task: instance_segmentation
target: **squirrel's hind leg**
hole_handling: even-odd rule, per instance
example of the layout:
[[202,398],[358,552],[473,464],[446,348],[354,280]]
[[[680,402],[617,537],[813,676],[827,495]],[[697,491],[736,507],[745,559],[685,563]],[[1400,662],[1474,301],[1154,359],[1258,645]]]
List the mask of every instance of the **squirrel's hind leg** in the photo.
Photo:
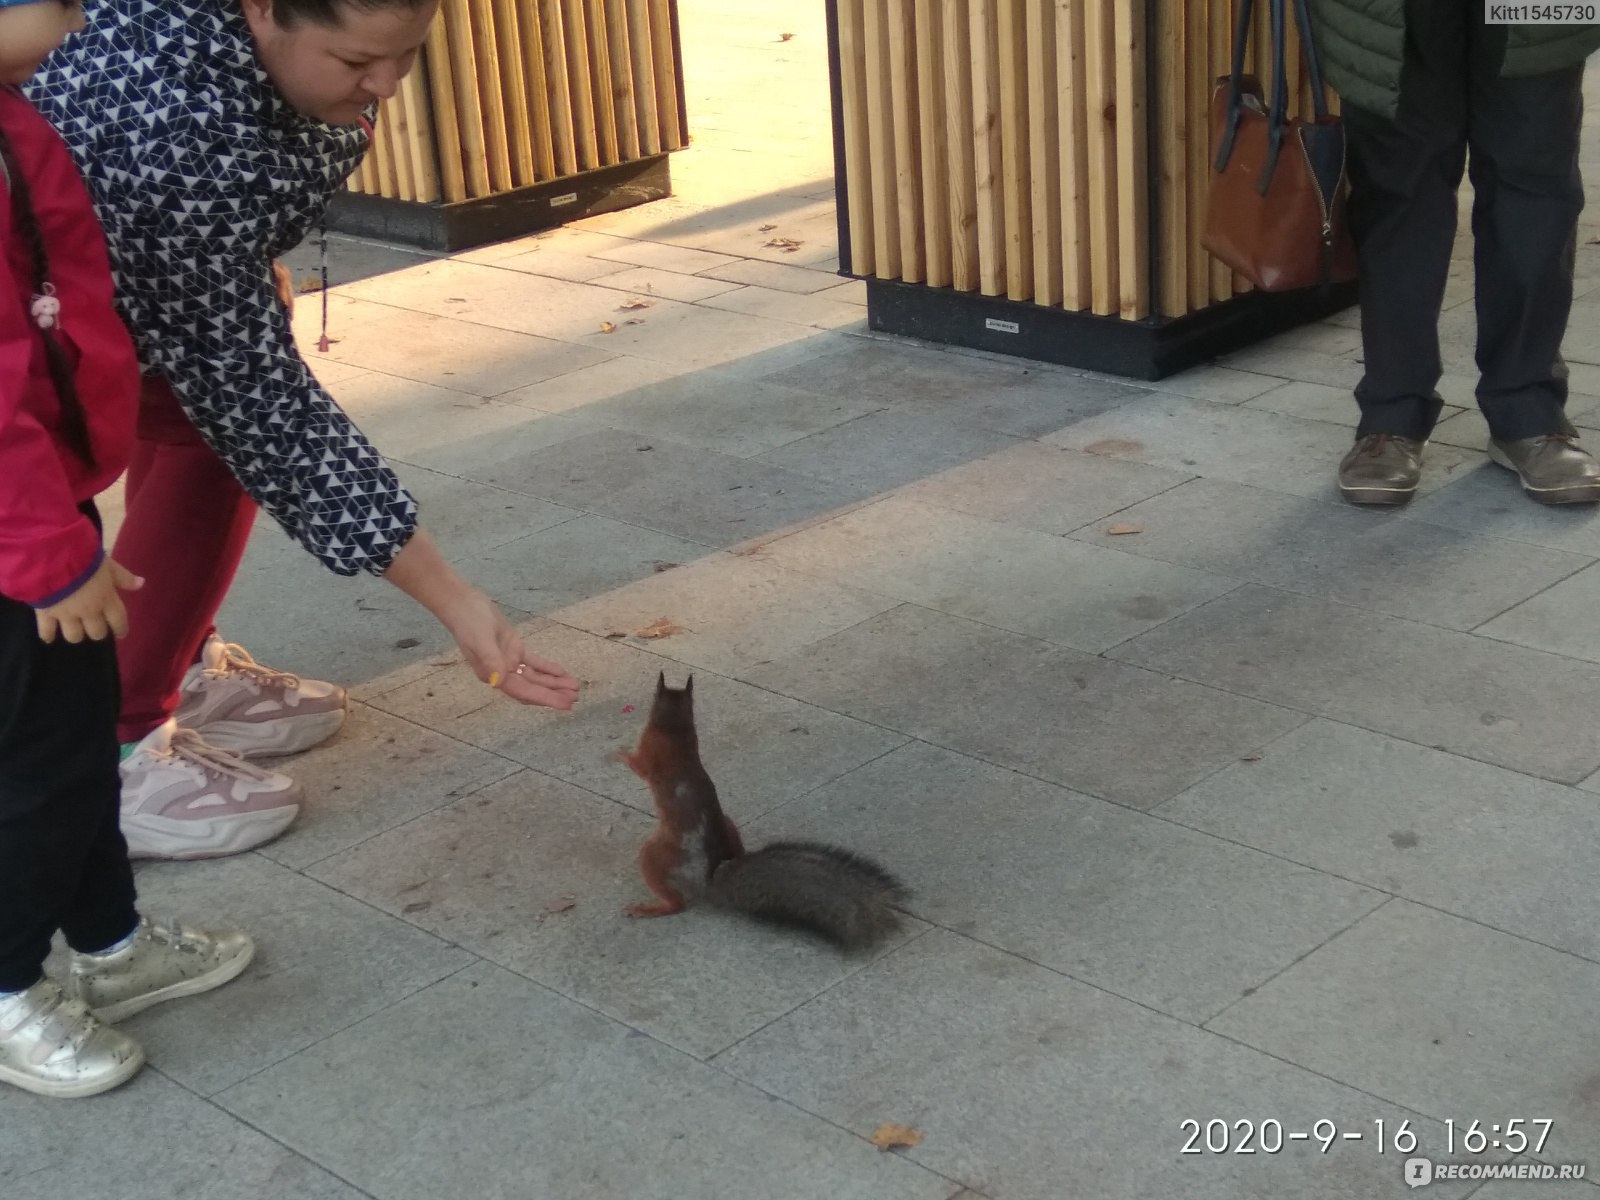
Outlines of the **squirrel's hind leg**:
[[687,907],[685,898],[671,885],[671,874],[681,861],[681,853],[671,836],[663,839],[658,832],[645,842],[640,852],[639,863],[644,882],[664,902],[657,904],[637,903],[626,906],[626,916],[642,918],[669,916],[683,912]]

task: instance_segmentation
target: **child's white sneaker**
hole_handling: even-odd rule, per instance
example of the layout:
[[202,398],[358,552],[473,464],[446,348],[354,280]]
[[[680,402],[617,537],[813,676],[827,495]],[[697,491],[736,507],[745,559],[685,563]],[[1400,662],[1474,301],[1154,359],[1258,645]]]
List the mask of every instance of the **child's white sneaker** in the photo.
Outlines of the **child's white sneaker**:
[[97,1019],[83,1002],[66,998],[55,981],[43,979],[24,992],[0,997],[0,1080],[35,1094],[58,1098],[86,1097],[109,1091],[134,1077],[145,1064],[145,1055],[138,1043]]
[[159,1003],[206,992],[228,983],[242,973],[254,958],[255,946],[249,935],[237,930],[219,931],[185,928],[174,922],[162,926],[142,917],[129,943],[118,950],[97,954],[72,953],[63,990],[68,998],[84,1002],[100,1020],[115,1023]]

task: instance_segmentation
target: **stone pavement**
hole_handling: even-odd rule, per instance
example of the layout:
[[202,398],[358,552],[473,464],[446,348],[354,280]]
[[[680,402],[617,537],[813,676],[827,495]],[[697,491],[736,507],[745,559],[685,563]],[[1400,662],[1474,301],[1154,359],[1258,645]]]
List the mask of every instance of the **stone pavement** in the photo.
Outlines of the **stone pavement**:
[[[1600,514],[1539,509],[1484,459],[1471,397],[1469,258],[1444,318],[1456,414],[1439,428],[1423,498],[1398,514],[1352,511],[1331,492],[1361,367],[1352,313],[1150,387],[865,335],[860,286],[835,277],[820,15],[787,0],[760,18],[721,0],[683,5],[697,146],[677,159],[678,198],[448,261],[340,241],[326,381],[413,483],[446,549],[587,684],[571,715],[518,709],[473,681],[429,620],[380,580],[335,580],[263,521],[223,627],[269,663],[351,683],[359,700],[342,736],[290,766],[313,797],[300,825],[262,852],[212,863],[148,865],[138,877],[151,911],[244,923],[262,944],[258,965],[225,991],[133,1019],[153,1068],[110,1097],[65,1105],[0,1094],[0,1195],[405,1200],[474,1196],[545,1200],[1085,1200],[1400,1197],[1406,1148],[1444,1160],[1600,1165],[1600,722]],[[750,840],[820,835],[885,859],[917,890],[905,938],[864,961],[703,911],[656,923],[625,920],[649,801],[609,752],[633,739],[658,670],[697,676],[706,762]],[[1578,417],[1600,417],[1600,254],[1585,244],[1570,346]],[[1589,1183],[1436,1182],[1441,1197],[1600,1200]],[[1541,1146],[1446,1154],[1446,1123],[1521,1123]],[[1245,1152],[1184,1154],[1187,1123],[1270,1123]],[[917,1147],[883,1154],[868,1139],[885,1122],[921,1130]],[[654,641],[630,635],[662,616],[685,630]],[[315,296],[298,317],[314,341]]]

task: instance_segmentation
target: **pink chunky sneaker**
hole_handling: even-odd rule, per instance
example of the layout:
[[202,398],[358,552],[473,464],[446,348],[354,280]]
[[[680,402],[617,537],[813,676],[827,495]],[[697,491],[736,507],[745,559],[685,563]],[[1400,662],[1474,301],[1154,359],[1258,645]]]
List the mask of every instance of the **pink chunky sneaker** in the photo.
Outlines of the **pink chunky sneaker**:
[[196,733],[169,721],[136,745],[122,763],[121,825],[132,858],[194,859],[225,856],[249,850],[280,836],[297,818],[304,798],[300,785],[282,774],[264,771],[227,752],[210,745]]
[[197,731],[210,745],[247,759],[295,755],[327,740],[341,728],[347,716],[348,702],[345,690],[330,683],[308,680],[260,665],[240,646],[224,643],[214,635],[206,642],[201,659],[186,675],[180,689],[180,705],[175,716],[180,727]]

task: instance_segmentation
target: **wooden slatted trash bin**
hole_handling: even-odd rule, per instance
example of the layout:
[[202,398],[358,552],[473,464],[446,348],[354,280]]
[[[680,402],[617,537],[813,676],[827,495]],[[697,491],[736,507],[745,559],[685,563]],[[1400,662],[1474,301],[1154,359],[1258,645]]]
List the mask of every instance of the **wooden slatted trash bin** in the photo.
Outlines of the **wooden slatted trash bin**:
[[[878,330],[1153,380],[1355,303],[1354,284],[1294,293],[1258,294],[1200,246],[1211,146],[1208,122],[1213,83],[1229,69],[1237,0],[827,0],[842,273],[867,280],[869,325]],[[1312,107],[1297,37],[1291,22],[1289,92],[1306,115]],[[1256,5],[1262,24],[1251,46],[1266,44],[1267,5]],[[1270,63],[1247,64],[1270,85]]]
[[416,66],[395,96],[381,104],[372,150],[347,190],[330,204],[329,225],[334,230],[452,252],[667,196],[671,190],[668,155],[688,144],[676,0],[445,0]]

